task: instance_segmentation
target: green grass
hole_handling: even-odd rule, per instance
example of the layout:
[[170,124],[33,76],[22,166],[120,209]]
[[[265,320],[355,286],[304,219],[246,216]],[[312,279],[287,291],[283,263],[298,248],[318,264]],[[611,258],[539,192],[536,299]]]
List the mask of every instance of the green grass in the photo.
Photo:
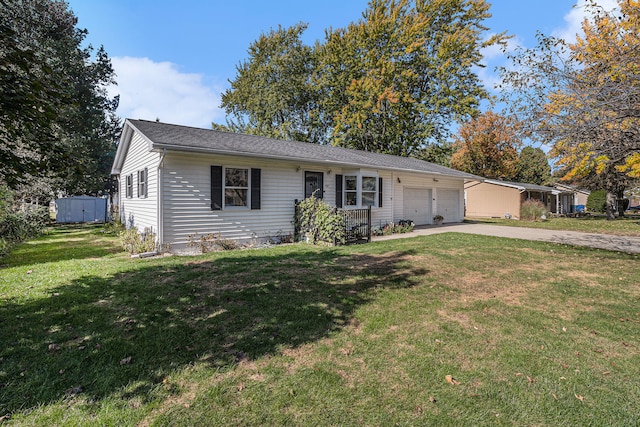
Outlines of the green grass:
[[631,215],[611,221],[607,221],[605,215],[591,215],[581,218],[554,218],[544,221],[509,220],[500,218],[467,218],[466,221],[478,223],[482,223],[520,227],[539,228],[553,230],[563,230],[594,233],[633,236],[640,236],[640,215]]
[[639,256],[550,244],[452,233],[338,248],[293,245],[261,250],[233,251],[196,256],[133,260],[119,251],[114,238],[100,232],[98,227],[70,227],[55,229],[43,238],[22,245],[0,263],[0,421],[11,425],[384,425],[636,425],[640,424],[640,269]]

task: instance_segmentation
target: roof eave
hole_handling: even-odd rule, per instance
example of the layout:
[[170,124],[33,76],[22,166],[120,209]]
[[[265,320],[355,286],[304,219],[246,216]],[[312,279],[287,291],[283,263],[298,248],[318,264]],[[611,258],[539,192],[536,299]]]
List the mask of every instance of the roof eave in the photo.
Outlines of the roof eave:
[[351,167],[370,167],[382,170],[397,171],[443,176],[473,180],[483,180],[484,178],[472,175],[464,176],[460,176],[453,174],[447,174],[436,171],[428,171],[387,166],[383,166],[372,164],[354,163],[331,160],[316,160],[304,157],[299,157],[289,156],[285,157],[276,155],[262,154],[210,148],[192,147],[163,143],[152,143],[154,150],[164,149],[174,151],[201,153],[256,158],[256,157],[276,160],[296,162],[317,163],[325,164],[330,166]]

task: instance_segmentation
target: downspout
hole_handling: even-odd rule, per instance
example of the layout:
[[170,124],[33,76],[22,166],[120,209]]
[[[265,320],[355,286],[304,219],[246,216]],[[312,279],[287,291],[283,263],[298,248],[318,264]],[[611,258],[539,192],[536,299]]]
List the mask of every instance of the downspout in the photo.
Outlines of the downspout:
[[158,236],[158,243],[161,250],[164,244],[163,225],[163,194],[162,190],[163,174],[163,164],[166,153],[166,148],[164,148],[161,154],[160,159],[157,170],[157,192],[156,196],[157,200],[157,212],[158,216],[157,220]]
[[395,186],[396,176],[394,172],[392,172],[391,175],[391,221],[396,224],[395,211],[396,211],[395,206],[396,201],[395,200]]

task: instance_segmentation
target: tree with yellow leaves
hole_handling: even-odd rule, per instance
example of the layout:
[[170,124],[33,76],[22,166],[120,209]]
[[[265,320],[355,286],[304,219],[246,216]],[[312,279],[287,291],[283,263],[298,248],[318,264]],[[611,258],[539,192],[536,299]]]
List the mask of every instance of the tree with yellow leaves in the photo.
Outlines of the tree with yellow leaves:
[[567,171],[565,179],[594,181],[607,191],[607,217],[614,219],[616,205],[621,208],[624,190],[631,180],[640,177],[640,0],[619,0],[617,10],[605,11],[592,0],[585,6],[591,14],[583,23],[584,36],[578,36],[575,43],[570,44],[560,39],[540,35],[536,49],[519,51],[511,57],[517,68],[502,71],[506,97],[513,102],[512,109],[529,126],[527,132],[552,146],[551,155],[556,158],[556,165]]

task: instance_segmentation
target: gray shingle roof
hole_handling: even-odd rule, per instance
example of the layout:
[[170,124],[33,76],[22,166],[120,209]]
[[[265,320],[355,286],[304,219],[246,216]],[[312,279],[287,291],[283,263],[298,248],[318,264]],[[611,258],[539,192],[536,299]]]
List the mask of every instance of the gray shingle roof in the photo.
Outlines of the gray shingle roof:
[[324,163],[334,165],[399,170],[437,174],[474,180],[483,180],[480,177],[417,159],[309,143],[281,140],[251,135],[232,133],[215,130],[190,127],[143,120],[133,120],[126,120],[150,141],[154,148],[206,152],[224,154]]

